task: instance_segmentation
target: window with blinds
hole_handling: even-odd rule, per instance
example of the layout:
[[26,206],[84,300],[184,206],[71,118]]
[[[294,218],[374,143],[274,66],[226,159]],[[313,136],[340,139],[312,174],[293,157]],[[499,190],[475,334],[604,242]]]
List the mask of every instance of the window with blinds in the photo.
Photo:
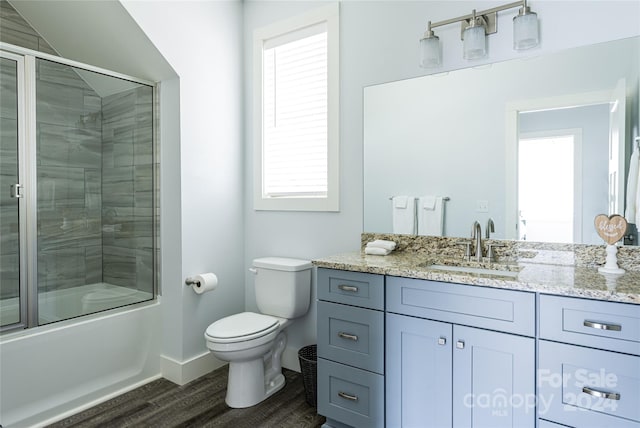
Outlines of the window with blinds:
[[[259,184],[256,180],[255,209],[316,210],[337,211],[337,165],[331,162],[337,159],[337,137],[332,139],[332,133],[337,136],[337,114],[331,111],[334,105],[337,111],[337,100],[331,101],[331,64],[331,38],[332,23],[325,17],[321,20],[302,26],[300,21],[295,23],[297,28],[277,34],[267,31],[256,42],[260,47],[261,70],[260,77],[260,125],[255,127],[260,133],[260,146],[255,148],[260,155],[257,164]],[[337,90],[333,89],[333,97],[337,98]]]

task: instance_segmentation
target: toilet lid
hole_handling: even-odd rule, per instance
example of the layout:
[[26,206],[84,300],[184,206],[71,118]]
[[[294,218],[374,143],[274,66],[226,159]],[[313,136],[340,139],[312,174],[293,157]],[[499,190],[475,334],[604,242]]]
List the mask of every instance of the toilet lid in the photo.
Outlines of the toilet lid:
[[214,340],[226,342],[241,341],[249,340],[266,335],[277,329],[279,325],[279,321],[277,318],[267,315],[248,312],[244,312],[223,318],[211,324],[206,331],[206,335]]

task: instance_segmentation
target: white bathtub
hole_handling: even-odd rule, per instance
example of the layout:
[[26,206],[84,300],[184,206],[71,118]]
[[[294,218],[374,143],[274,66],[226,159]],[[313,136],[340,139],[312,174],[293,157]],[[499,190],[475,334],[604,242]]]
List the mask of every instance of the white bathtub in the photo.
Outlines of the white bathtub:
[[[47,324],[131,304],[147,301],[153,298],[152,293],[104,283],[96,283],[65,289],[40,293],[38,297],[39,307],[39,319],[41,325]],[[19,316],[18,298],[0,300],[0,320],[3,325],[11,321],[17,320]]]
[[[39,426],[147,382],[160,376],[161,318],[159,299],[138,304],[4,335],[0,337],[0,423],[4,428]],[[85,313],[105,309],[114,302],[126,305],[143,299],[145,295],[138,291],[106,284],[92,284],[81,287],[59,291],[57,295],[44,293],[40,297],[40,319],[50,322]],[[11,303],[4,301],[3,308]]]

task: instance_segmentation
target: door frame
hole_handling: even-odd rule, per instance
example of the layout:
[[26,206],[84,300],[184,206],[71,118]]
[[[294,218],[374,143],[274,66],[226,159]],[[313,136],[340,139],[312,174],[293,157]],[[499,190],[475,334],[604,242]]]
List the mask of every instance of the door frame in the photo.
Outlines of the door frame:
[[[505,239],[518,240],[517,190],[518,186],[517,177],[517,168],[519,132],[519,112],[555,109],[600,104],[606,104],[611,102],[611,90],[597,91],[534,99],[515,100],[506,104],[505,111],[505,217]],[[624,146],[622,149],[622,156],[624,156]]]

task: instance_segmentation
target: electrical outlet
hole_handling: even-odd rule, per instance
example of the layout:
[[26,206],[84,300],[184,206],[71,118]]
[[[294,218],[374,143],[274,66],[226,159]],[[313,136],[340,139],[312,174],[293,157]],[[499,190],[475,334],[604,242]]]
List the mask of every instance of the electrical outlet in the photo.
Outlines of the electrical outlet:
[[489,212],[489,201],[487,200],[477,200],[476,205],[476,212],[485,212],[483,213]]

